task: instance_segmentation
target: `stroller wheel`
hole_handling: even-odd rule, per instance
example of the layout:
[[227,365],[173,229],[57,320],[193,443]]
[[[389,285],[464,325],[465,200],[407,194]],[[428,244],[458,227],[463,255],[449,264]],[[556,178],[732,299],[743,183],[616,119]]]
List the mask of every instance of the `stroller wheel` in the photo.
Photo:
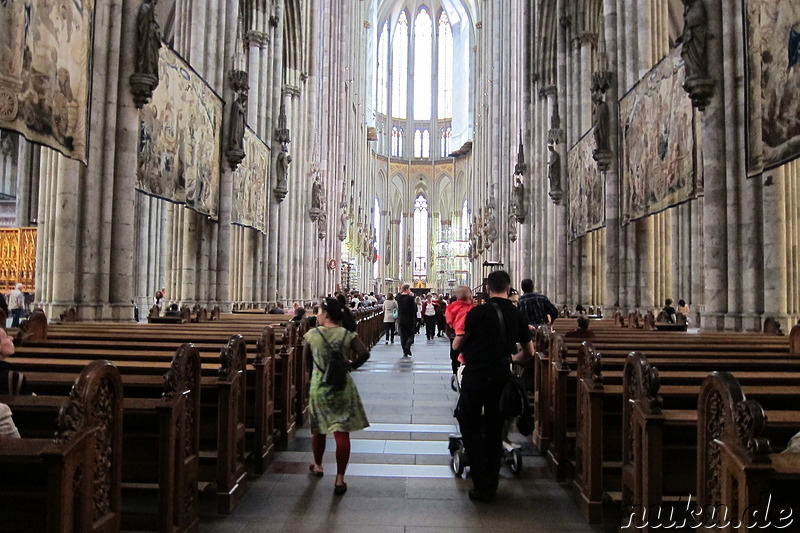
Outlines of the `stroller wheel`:
[[516,448],[510,452],[510,456],[507,461],[512,472],[515,476],[520,474],[522,470],[522,457],[520,449]]
[[467,463],[466,455],[462,447],[453,454],[451,463],[452,469],[456,475],[460,477],[464,473]]

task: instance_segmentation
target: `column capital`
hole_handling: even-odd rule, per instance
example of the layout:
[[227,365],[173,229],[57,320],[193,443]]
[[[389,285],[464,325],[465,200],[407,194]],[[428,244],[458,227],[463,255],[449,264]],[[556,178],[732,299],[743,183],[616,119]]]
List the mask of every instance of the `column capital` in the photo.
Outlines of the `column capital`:
[[282,92],[284,96],[288,95],[292,97],[299,97],[302,92],[301,88],[295,85],[285,84],[282,88]]
[[589,32],[582,32],[575,40],[580,44],[578,45],[583,46],[589,44],[596,47],[599,41],[599,37],[597,33]]
[[251,30],[245,33],[245,40],[248,45],[256,45],[262,47],[266,46],[270,41],[270,34],[254,30]]
[[553,96],[557,95],[558,90],[556,85],[548,85],[540,89],[539,94],[540,98],[546,98],[549,96]]

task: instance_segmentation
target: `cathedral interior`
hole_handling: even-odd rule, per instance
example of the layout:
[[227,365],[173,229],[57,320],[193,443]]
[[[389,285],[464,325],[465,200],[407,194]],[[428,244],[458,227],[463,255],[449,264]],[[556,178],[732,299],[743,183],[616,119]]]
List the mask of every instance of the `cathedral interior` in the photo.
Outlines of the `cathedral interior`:
[[[693,526],[742,533],[800,510],[800,0],[0,0],[0,294],[0,316],[11,320],[0,327],[0,531],[288,531],[412,533],[658,530],[648,513],[665,509],[725,508],[742,517],[737,526],[691,516]],[[417,309],[409,293],[393,309],[380,299],[346,312],[329,295],[398,293],[405,286],[442,295]],[[531,320],[502,297],[512,291],[487,281],[507,273],[518,292],[532,283],[542,320]],[[318,422],[341,398],[321,400],[334,359],[347,395],[347,424]],[[500,330],[474,323],[492,308],[445,296],[464,287],[494,295]],[[678,302],[681,325],[658,320],[673,301]],[[458,301],[462,322],[442,326]],[[335,351],[322,330],[344,334]],[[296,321],[279,314],[295,307]],[[349,373],[352,354],[361,366]]]
[[792,0],[727,4],[703,0],[536,0],[368,0],[120,1],[46,2],[11,0],[0,7],[8,31],[0,39],[0,192],[2,196],[2,282],[7,290],[19,281],[49,317],[75,306],[80,320],[131,320],[133,306],[145,311],[161,287],[169,303],[261,307],[279,302],[304,303],[336,291],[394,292],[404,283],[444,293],[459,285],[479,287],[488,270],[503,265],[516,285],[527,276],[560,307],[591,306],[610,313],[659,309],[667,297],[689,303],[694,323],[705,329],[755,331],[771,316],[787,327],[800,317],[799,121],[800,11]]

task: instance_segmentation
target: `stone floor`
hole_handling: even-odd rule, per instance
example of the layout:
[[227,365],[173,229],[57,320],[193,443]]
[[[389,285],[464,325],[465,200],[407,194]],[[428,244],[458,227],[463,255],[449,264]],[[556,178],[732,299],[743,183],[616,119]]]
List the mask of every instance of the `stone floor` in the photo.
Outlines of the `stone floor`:
[[[323,478],[312,478],[306,473],[310,459],[310,434],[307,429],[300,430],[290,449],[278,454],[268,473],[253,481],[236,510],[229,517],[203,516],[201,532],[288,532],[407,532],[487,531],[587,532],[616,530],[588,526],[571,500],[567,486],[556,483],[534,448],[528,444],[523,447],[523,470],[517,478],[504,466],[497,500],[488,504],[469,500],[467,494],[471,484],[469,480],[455,477],[449,465],[448,435],[457,430],[451,413],[458,395],[451,388],[447,340],[442,337],[428,342],[422,334],[416,337],[412,358],[403,358],[399,344],[386,345],[382,342],[373,349],[370,361],[353,374],[371,423],[367,430],[353,434],[351,461],[347,472],[348,492],[342,496],[333,495],[335,465],[333,440],[329,439],[324,465],[326,474]],[[513,439],[524,444],[525,438],[517,435]]]

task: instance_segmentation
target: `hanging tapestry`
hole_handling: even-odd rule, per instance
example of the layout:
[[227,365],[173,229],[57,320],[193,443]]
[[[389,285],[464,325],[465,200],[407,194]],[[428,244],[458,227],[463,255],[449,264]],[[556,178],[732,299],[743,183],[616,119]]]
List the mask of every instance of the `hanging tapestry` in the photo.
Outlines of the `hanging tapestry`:
[[699,191],[697,164],[699,160],[693,118],[695,113],[690,100],[682,87],[685,79],[685,68],[678,48],[661,61],[632,88],[620,101],[620,126],[622,130],[622,155],[621,166],[623,199],[622,222],[626,223],[658,212],[696,197]]
[[138,154],[137,188],[146,193],[179,203],[184,203],[189,207],[214,219],[219,215],[220,152],[223,106],[222,100],[190,66],[165,44],[159,50],[159,72],[160,82],[153,94],[152,100],[141,109]]
[[25,0],[1,0],[0,5],[0,109],[0,128],[17,131],[30,141],[47,146],[73,159],[86,163],[87,123],[89,100],[89,72],[91,49],[94,0],[63,0],[56,2]]
[[745,0],[748,81],[747,85],[749,126],[748,131],[748,170],[751,175],[782,165],[800,156],[800,2],[796,0]]
[[592,155],[595,144],[591,129],[571,148],[567,155],[568,165],[568,184],[569,236],[571,240],[577,239],[590,232],[605,227],[605,181],[604,176],[598,169],[597,164]]
[[232,223],[253,228],[265,234],[266,228],[267,184],[271,158],[269,148],[249,127],[245,130],[244,141],[245,158],[233,174]]

